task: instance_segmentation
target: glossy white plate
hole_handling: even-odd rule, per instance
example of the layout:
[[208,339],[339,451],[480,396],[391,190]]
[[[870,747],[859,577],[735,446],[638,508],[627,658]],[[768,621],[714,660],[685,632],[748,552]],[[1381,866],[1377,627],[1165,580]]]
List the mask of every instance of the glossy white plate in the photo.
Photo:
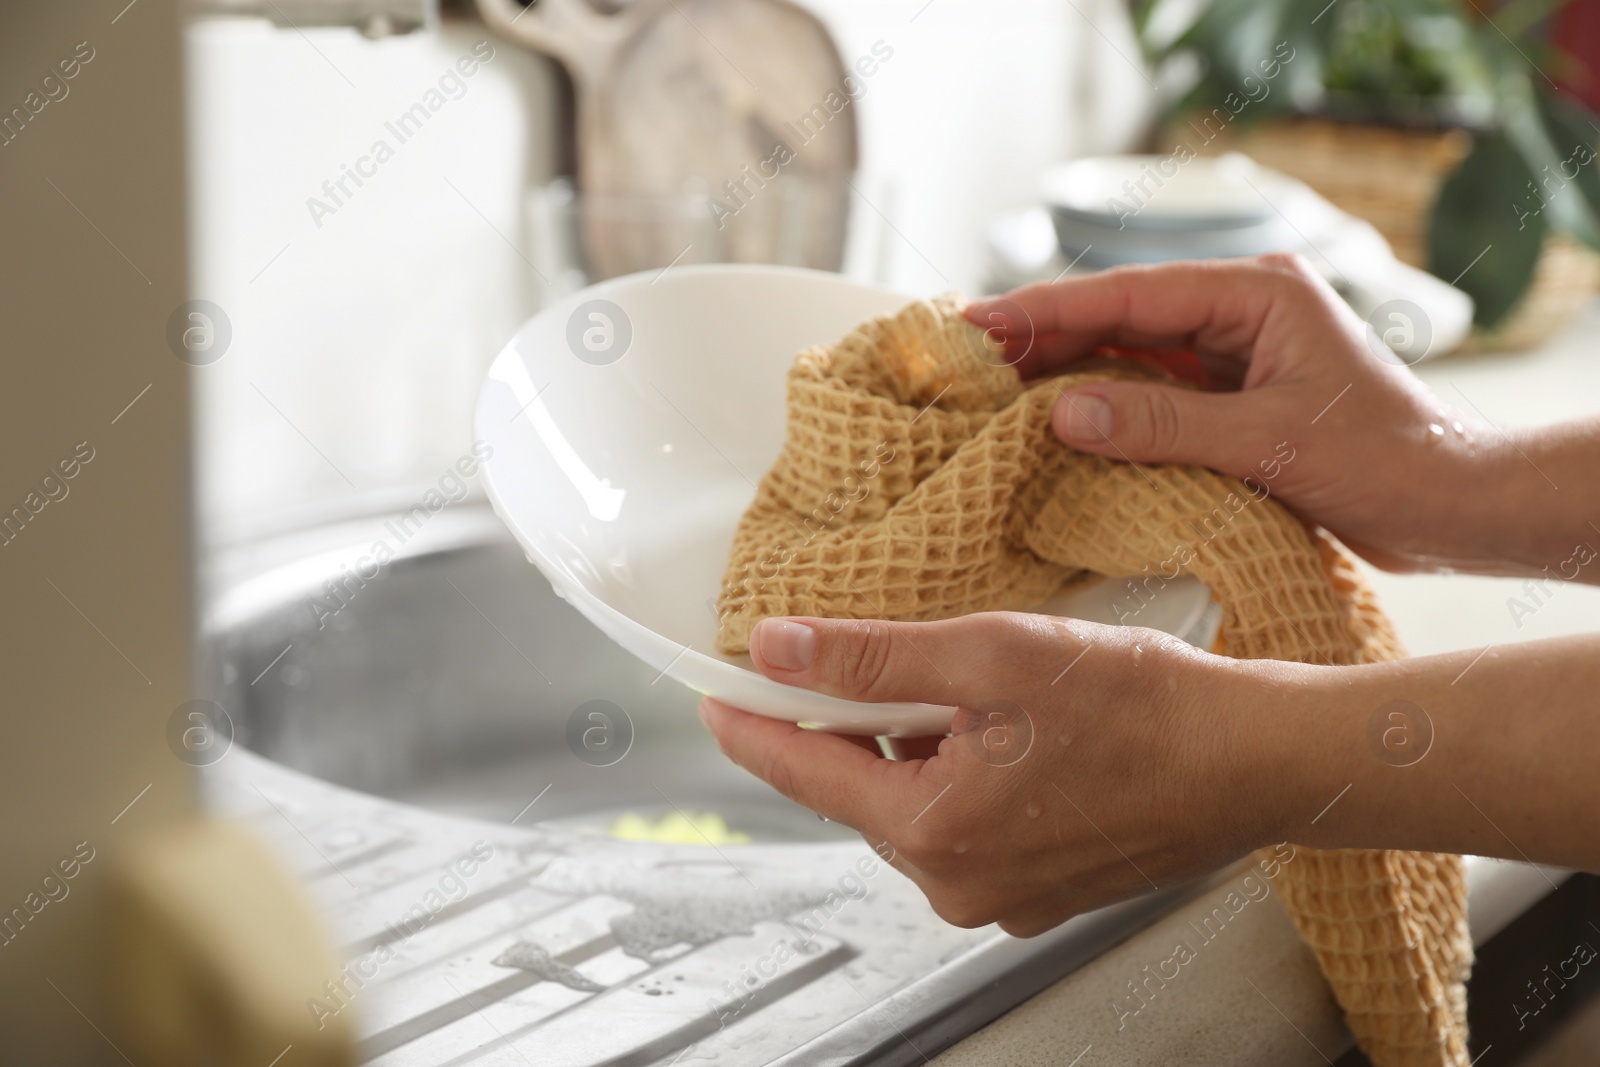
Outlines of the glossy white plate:
[[[694,690],[760,714],[848,733],[911,736],[947,733],[952,710],[938,705],[852,702],[773,682],[754,671],[748,656],[727,657],[714,650],[715,604],[734,528],[784,441],[784,377],[796,353],[811,344],[833,342],[865,319],[896,310],[911,298],[823,272],[756,266],[701,266],[627,276],[593,286],[541,312],[524,325],[492,365],[477,404],[476,435],[493,449],[483,468],[489,495],[500,516],[557,592],[615,641],[659,671]],[[1215,626],[1204,587],[1189,582],[1170,586],[1139,612],[1137,621],[1207,646]],[[1137,607],[1119,582],[1106,580],[1081,588],[1047,606],[1055,613],[1114,623],[1114,603]]]

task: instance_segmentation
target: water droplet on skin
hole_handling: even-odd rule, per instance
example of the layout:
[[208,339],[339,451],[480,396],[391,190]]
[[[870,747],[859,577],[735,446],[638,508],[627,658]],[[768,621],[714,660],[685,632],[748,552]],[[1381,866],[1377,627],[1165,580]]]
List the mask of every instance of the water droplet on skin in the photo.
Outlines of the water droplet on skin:
[[1136,645],[1132,651],[1132,657],[1133,663],[1137,666],[1142,658],[1143,652],[1142,646]]
[[1430,423],[1427,428],[1427,434],[1426,439],[1429,444],[1438,444],[1443,440],[1444,434],[1444,427],[1437,423]]
[[1169,676],[1166,681],[1168,692],[1176,692],[1178,685],[1175,677]]
[[1069,621],[1059,620],[1055,623],[1065,635],[1075,640],[1087,643],[1089,637],[1072,626]]
[[1029,802],[1025,807],[1024,810],[1026,816],[1031,819],[1039,818],[1042,809],[1037,804]]
[[953,852],[959,855],[964,854],[968,851],[970,846],[964,842],[959,842],[953,845]]
[[1457,435],[1466,436],[1466,429],[1464,425],[1461,421],[1457,420],[1451,423],[1451,427]]

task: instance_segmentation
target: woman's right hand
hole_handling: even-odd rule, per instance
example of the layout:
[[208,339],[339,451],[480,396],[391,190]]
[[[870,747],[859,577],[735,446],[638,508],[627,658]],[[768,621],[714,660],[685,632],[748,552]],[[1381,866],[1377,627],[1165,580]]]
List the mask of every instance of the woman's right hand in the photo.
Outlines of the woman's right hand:
[[1001,341],[1025,377],[1055,373],[1104,344],[1192,349],[1215,376],[1238,389],[1214,392],[1136,381],[1100,382],[1065,390],[1052,415],[1055,434],[1073,448],[1136,464],[1169,462],[1201,465],[1264,486],[1285,505],[1325,527],[1375,565],[1392,570],[1456,569],[1505,573],[1505,561],[1490,535],[1497,518],[1489,490],[1507,480],[1539,480],[1536,470],[1520,465],[1510,439],[1480,419],[1445,406],[1399,360],[1380,358],[1375,337],[1342,299],[1298,256],[1274,255],[1260,258],[1129,267],[1029,287],[969,306],[966,316]]

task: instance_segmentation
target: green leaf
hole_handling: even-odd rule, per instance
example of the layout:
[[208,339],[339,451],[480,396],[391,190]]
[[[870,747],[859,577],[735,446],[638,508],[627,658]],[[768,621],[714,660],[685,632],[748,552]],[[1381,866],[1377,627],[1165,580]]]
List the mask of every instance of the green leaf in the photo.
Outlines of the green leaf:
[[1587,109],[1549,92],[1539,91],[1536,96],[1536,104],[1555,156],[1552,166],[1552,184],[1569,183],[1551,195],[1563,199],[1572,197],[1574,190],[1582,197],[1582,204],[1569,205],[1580,220],[1570,228],[1574,234],[1600,251],[1600,166],[1595,146],[1600,142],[1600,125]]
[[1475,301],[1475,323],[1485,327],[1496,325],[1513,307],[1532,281],[1547,226],[1544,214],[1532,214],[1523,203],[1532,174],[1523,157],[1502,132],[1478,133],[1470,153],[1442,185],[1431,214],[1428,236],[1429,270],[1467,292]]
[[[1159,55],[1191,54],[1201,60],[1204,72],[1198,82],[1168,112],[1180,116],[1192,110],[1208,111],[1224,105],[1230,93],[1252,100],[1243,121],[1253,121],[1292,109],[1291,94],[1286,90],[1288,71],[1309,65],[1303,60],[1286,65],[1277,62],[1276,47],[1290,37],[1286,25],[1300,0],[1211,0],[1198,19]],[[1264,78],[1263,64],[1270,64],[1277,80]],[[1256,100],[1265,86],[1266,96]]]

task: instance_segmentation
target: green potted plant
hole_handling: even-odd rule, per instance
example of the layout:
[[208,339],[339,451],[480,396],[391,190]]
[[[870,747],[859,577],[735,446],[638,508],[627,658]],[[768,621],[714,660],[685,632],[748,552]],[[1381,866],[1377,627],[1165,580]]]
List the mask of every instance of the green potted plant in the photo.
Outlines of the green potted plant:
[[[1546,39],[1544,25],[1562,0],[1511,0],[1491,15],[1467,0],[1213,0],[1185,20],[1174,0],[1137,0],[1135,22],[1148,57],[1170,82],[1180,82],[1165,113],[1173,123],[1197,112],[1238,115],[1217,147],[1237,148],[1310,184],[1340,206],[1375,223],[1402,256],[1466,290],[1476,301],[1476,325],[1511,347],[1540,340],[1587,302],[1600,275],[1600,214],[1600,119],[1557,87],[1550,73],[1574,64]],[[1276,57],[1271,86],[1262,79],[1262,60]]]

